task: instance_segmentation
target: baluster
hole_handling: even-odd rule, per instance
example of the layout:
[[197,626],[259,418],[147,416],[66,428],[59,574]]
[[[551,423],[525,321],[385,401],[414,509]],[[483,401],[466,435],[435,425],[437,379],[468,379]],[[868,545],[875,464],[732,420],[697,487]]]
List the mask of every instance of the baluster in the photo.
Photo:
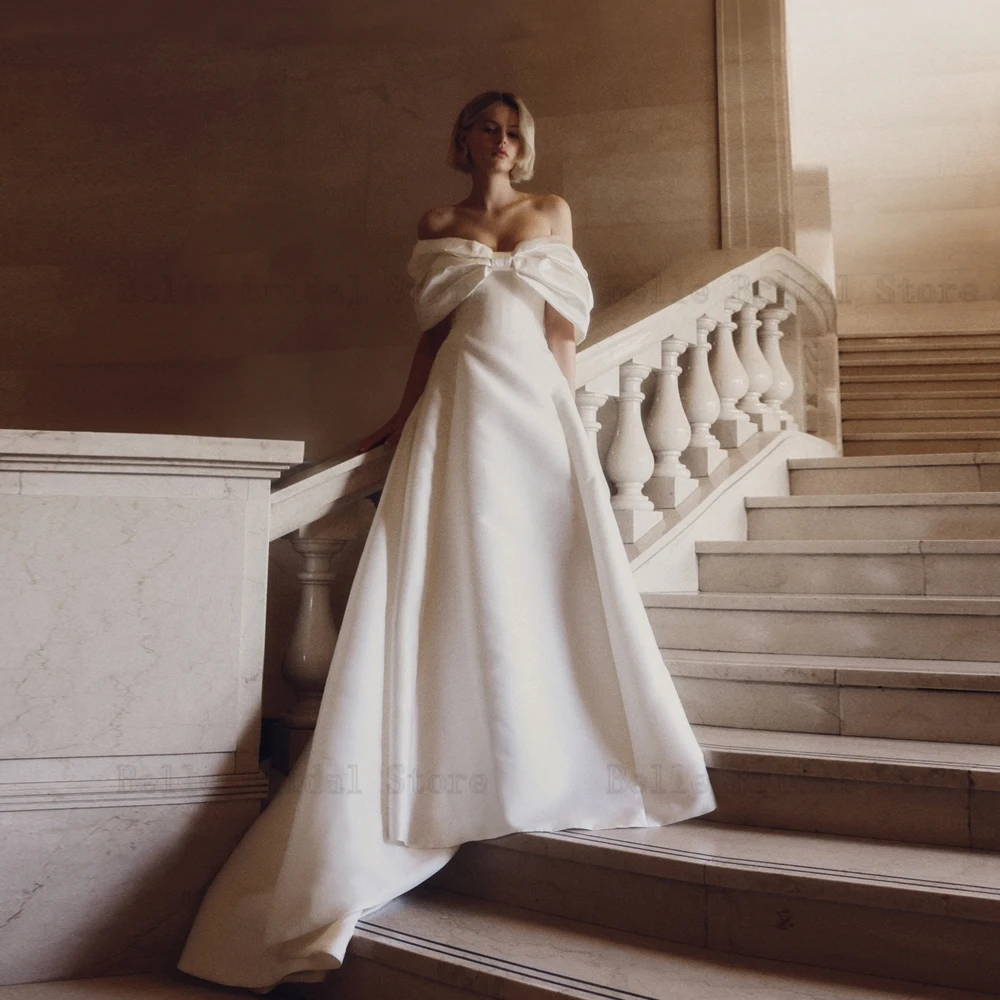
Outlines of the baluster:
[[606,394],[591,391],[584,388],[578,388],[575,394],[576,403],[583,424],[593,447],[595,455],[599,455],[597,441],[597,435],[602,425],[597,419],[597,411],[604,405],[608,398]]
[[749,389],[740,401],[739,408],[746,413],[761,431],[776,431],[780,429],[780,421],[761,400],[761,396],[771,385],[772,371],[759,346],[757,331],[761,324],[757,317],[758,311],[775,300],[775,288],[767,282],[756,282],[753,289],[754,295],[738,312],[739,338],[737,352],[749,379]]
[[678,379],[682,370],[677,359],[688,347],[688,341],[671,337],[661,342],[661,366],[657,378],[656,397],[647,419],[648,440],[655,458],[652,475],[645,490],[656,508],[675,508],[697,488],[697,482],[679,458],[691,441],[691,428],[680,397]]
[[737,408],[736,403],[743,398],[749,388],[749,378],[737,353],[733,340],[733,333],[738,324],[732,321],[732,314],[743,307],[742,299],[728,298],[724,306],[729,318],[715,326],[714,345],[709,358],[709,367],[720,398],[720,416],[712,426],[712,431],[724,448],[737,448],[756,432],[757,428],[748,415]]
[[301,587],[299,608],[290,639],[282,660],[282,675],[298,698],[293,708],[284,714],[272,731],[272,766],[287,774],[315,727],[321,700],[338,635],[331,605],[331,585],[338,574],[337,564],[349,543],[367,522],[360,504],[348,512],[330,515],[295,532],[289,541],[303,560],[303,567],[296,575]]
[[687,353],[688,359],[680,384],[680,393],[685,412],[690,422],[692,434],[690,443],[681,456],[683,463],[695,478],[707,477],[726,457],[726,451],[722,449],[710,429],[719,416],[721,407],[719,396],[712,379],[707,358],[710,348],[708,337],[716,324],[709,316],[702,316],[696,322],[696,341],[690,345]]
[[617,422],[605,463],[607,474],[616,487],[611,503],[623,540],[630,543],[635,541],[662,520],[662,514],[653,508],[653,502],[641,491],[653,472],[654,458],[643,426],[640,405],[644,395],[639,387],[643,378],[651,371],[650,366],[629,361],[619,367],[620,386]]
[[773,377],[771,385],[761,398],[770,411],[778,417],[782,430],[798,430],[797,425],[792,415],[783,407],[794,391],[794,381],[785,364],[781,351],[780,342],[784,335],[779,325],[794,312],[796,304],[794,297],[780,290],[777,305],[769,305],[761,311],[760,316],[763,324],[759,335],[763,353],[771,368]]

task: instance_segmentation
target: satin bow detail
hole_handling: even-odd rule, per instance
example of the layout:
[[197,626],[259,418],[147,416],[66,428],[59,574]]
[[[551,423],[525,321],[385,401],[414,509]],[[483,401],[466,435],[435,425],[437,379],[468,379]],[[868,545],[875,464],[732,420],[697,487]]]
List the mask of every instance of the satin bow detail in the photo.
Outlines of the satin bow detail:
[[496,251],[478,241],[455,237],[418,240],[408,266],[408,273],[415,283],[411,291],[420,330],[425,330],[439,322],[471,294],[493,272],[511,270],[532,287],[559,312],[573,323],[576,343],[582,341],[586,335],[593,306],[593,295],[587,272],[575,251],[557,236],[542,236],[523,241],[511,251]]
[[519,271],[519,258],[516,251],[502,253],[494,251],[491,262],[493,270],[508,270]]

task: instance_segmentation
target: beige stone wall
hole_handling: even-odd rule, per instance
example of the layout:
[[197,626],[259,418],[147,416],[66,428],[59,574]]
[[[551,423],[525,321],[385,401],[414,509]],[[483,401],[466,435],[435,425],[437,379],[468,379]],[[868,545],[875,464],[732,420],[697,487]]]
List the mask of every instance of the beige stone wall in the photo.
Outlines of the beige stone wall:
[[451,121],[461,104],[477,91],[498,85],[521,92],[537,116],[539,169],[525,190],[560,192],[574,208],[577,248],[591,273],[599,307],[642,284],[677,255],[719,246],[713,0],[652,4],[635,0],[518,0],[489,8],[453,0],[427,5],[380,2],[354,5],[306,0],[178,0],[139,5],[122,0],[51,0],[44,4],[6,5],[0,47],[4,84],[0,219],[0,424],[10,427],[166,432],[305,439],[307,457],[322,457],[375,426],[396,406],[415,336],[404,276],[417,218],[428,205],[462,199],[468,182],[442,164]]
[[1000,324],[1000,66],[996,45],[1000,34],[1000,5],[993,0],[878,0],[787,0],[793,156],[797,168],[828,168],[842,332],[997,328]]

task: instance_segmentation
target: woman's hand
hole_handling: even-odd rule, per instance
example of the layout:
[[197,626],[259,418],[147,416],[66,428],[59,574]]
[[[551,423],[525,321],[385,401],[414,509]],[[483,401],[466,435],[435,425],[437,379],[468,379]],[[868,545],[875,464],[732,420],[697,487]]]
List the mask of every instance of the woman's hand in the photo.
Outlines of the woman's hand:
[[382,443],[394,448],[398,441],[406,421],[406,416],[397,411],[391,418],[376,431],[362,439],[355,445],[354,453],[359,454],[369,450]]

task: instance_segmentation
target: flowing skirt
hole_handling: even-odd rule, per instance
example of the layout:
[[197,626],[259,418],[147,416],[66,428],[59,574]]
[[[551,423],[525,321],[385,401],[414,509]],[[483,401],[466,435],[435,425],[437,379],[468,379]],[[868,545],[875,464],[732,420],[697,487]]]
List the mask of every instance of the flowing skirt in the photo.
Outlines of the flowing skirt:
[[402,431],[352,587],[313,737],[288,778],[209,888],[179,964],[181,970],[216,982],[265,990],[284,980],[315,981],[340,964],[357,920],[434,874],[462,843],[515,832],[666,825],[713,810],[715,805],[702,754],[682,709],[634,583],[609,500],[609,489],[564,377],[545,341],[542,297],[513,275],[496,275],[460,304],[421,397]]

